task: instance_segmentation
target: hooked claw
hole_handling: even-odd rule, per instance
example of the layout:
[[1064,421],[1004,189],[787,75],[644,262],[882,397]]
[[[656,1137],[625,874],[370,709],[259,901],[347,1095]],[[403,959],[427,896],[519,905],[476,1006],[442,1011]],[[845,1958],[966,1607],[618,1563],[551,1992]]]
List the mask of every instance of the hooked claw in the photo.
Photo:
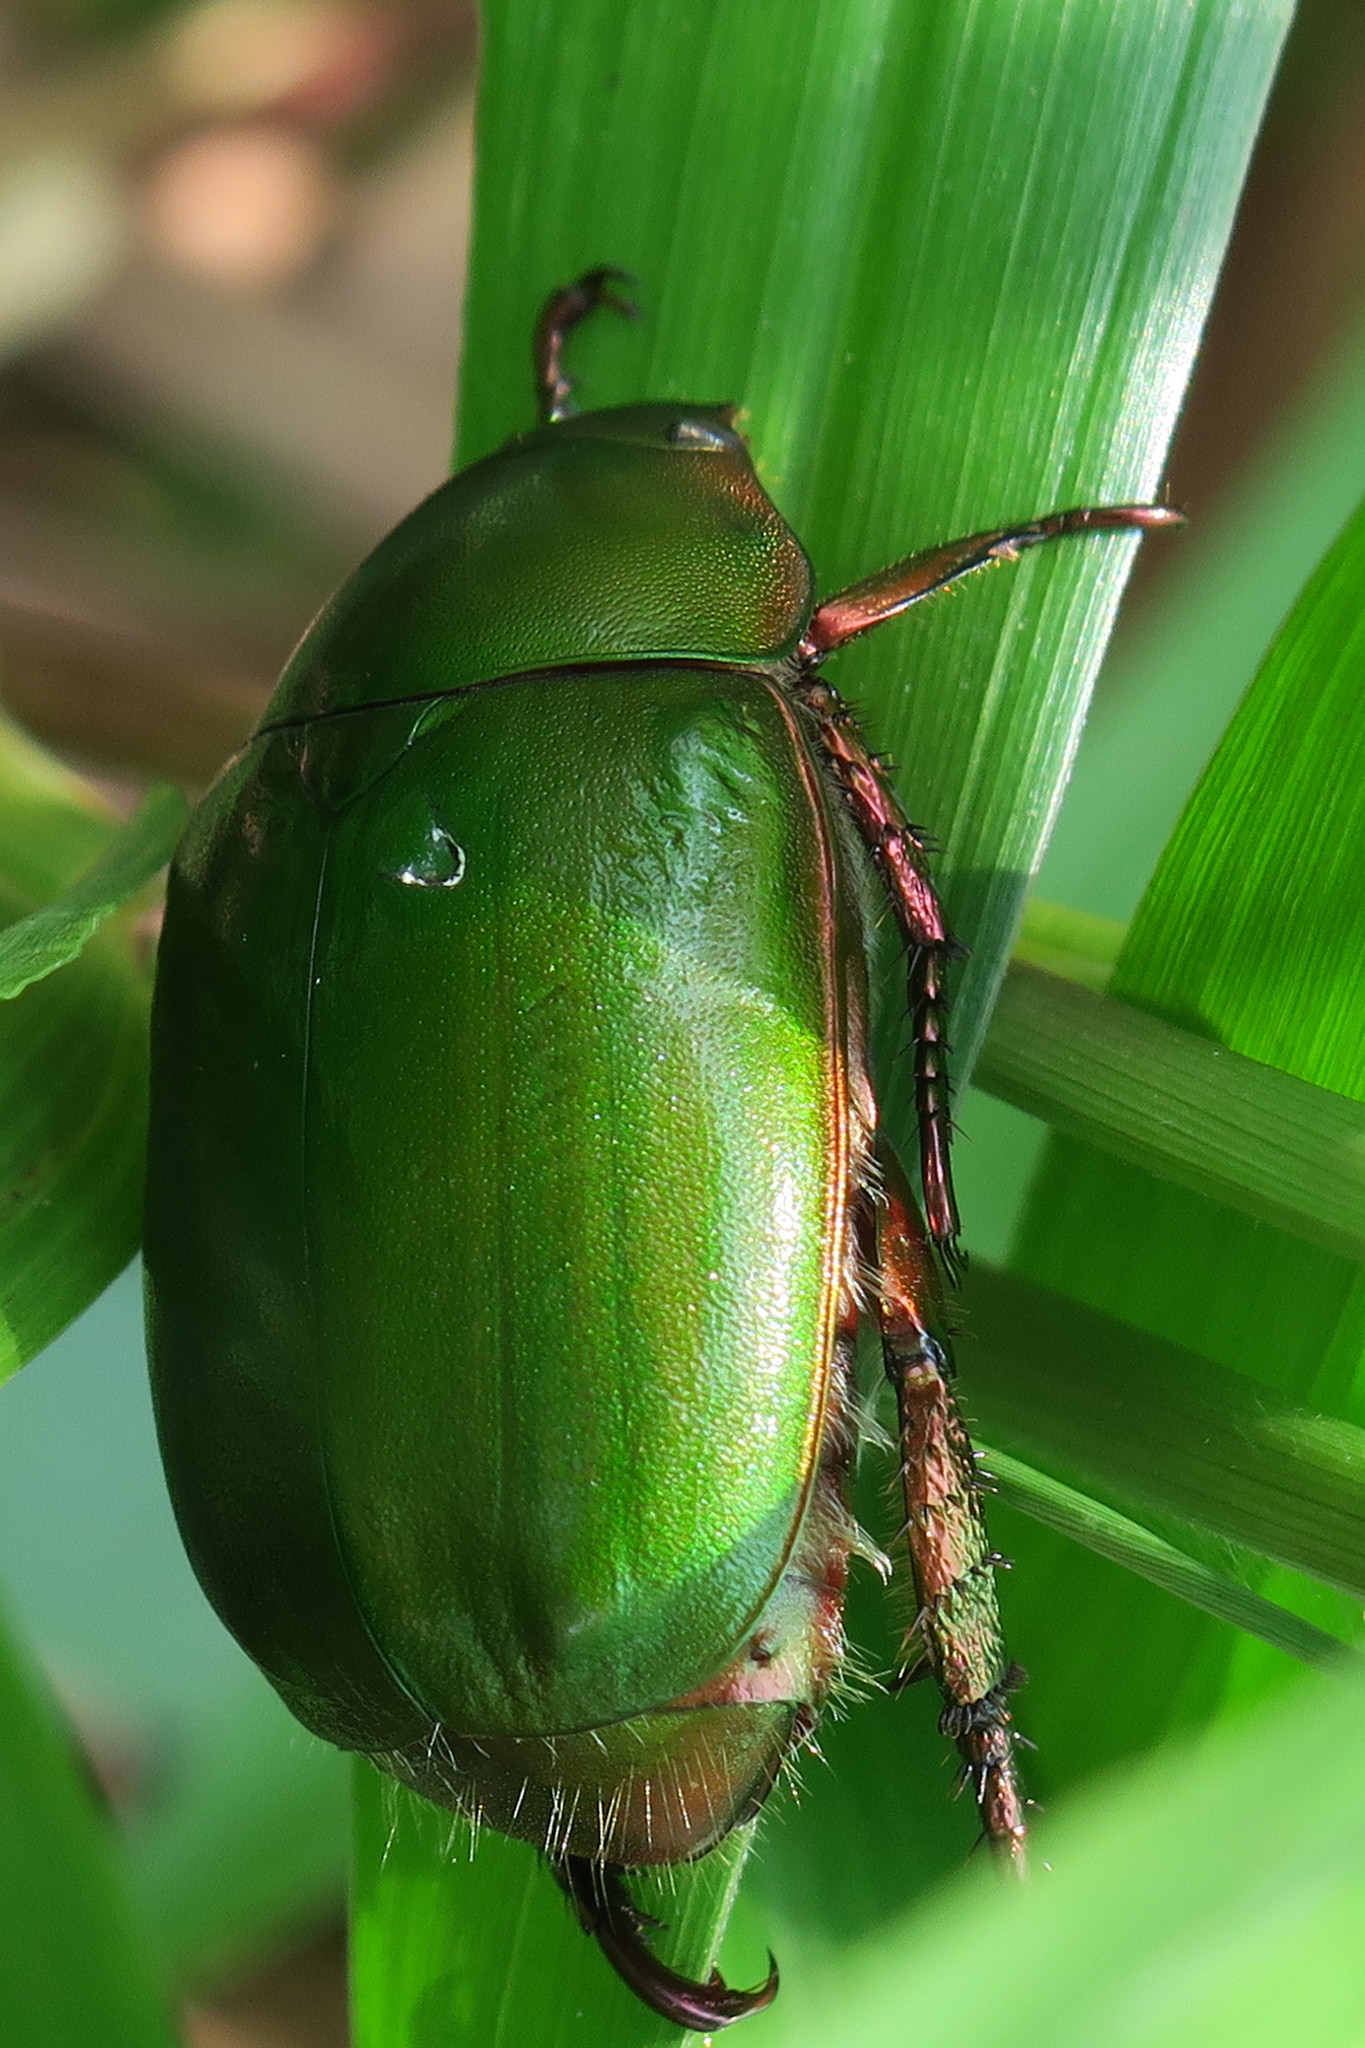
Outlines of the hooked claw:
[[669,2022],[708,2034],[767,2007],[778,1993],[779,1973],[770,1954],[770,1974],[762,1985],[747,1991],[730,1988],[715,1971],[705,1983],[679,1975],[656,1958],[642,1936],[646,1919],[629,1895],[621,1865],[599,1864],[583,1857],[569,1856],[552,1864],[554,1875],[570,1899],[585,1931],[595,1936],[606,1958],[633,1993],[647,2006]]

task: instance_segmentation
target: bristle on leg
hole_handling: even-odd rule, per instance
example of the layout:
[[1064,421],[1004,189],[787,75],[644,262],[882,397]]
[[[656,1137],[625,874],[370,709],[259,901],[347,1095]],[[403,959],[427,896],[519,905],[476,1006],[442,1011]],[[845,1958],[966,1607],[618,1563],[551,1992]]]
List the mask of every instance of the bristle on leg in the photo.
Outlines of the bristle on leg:
[[994,1581],[998,1557],[986,1533],[975,1457],[954,1396],[951,1354],[943,1328],[940,1288],[933,1255],[902,1169],[889,1148],[883,1148],[883,1194],[877,1217],[881,1325],[885,1368],[897,1393],[905,1530],[917,1604],[912,1667],[928,1666],[945,1700],[939,1727],[955,1744],[975,1794],[985,1836],[1005,1862],[1022,1873],[1026,1832],[1025,1803],[1017,1778],[1009,1699],[1025,1675],[1005,1653]]

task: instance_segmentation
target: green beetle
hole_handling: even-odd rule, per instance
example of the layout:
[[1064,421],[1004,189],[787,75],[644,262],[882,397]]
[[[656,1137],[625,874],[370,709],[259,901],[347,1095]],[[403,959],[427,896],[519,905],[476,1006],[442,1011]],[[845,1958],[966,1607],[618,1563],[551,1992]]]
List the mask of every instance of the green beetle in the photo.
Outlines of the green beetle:
[[[852,1352],[860,1313],[876,1314],[899,1405],[918,1662],[934,1674],[990,1839],[1018,1860],[1024,1833],[992,1572],[969,1443],[955,1409],[934,1264],[955,1264],[941,976],[951,951],[918,838],[819,666],[831,650],[975,568],[1067,533],[1168,524],[1178,515],[1143,505],[1062,513],[918,554],[816,606],[808,559],[759,484],[729,407],[657,403],[574,415],[562,344],[620,274],[597,270],[549,300],[534,344],[542,425],[441,487],[374,551],[304,637],[255,735],[199,806],[173,863],[156,991],[146,1244],[154,1397],[171,1494],[195,1571],[220,1615],[305,1725],[437,1801],[538,1845],[618,1971],[655,2010],[696,2029],[721,2027],[774,1995],[685,1980],[653,1956],[622,1872],[697,1857],[759,1809],[785,1759],[808,1737],[840,1658],[853,1430]],[[878,1124],[865,1047],[866,924],[877,879],[907,941],[927,1231]]]

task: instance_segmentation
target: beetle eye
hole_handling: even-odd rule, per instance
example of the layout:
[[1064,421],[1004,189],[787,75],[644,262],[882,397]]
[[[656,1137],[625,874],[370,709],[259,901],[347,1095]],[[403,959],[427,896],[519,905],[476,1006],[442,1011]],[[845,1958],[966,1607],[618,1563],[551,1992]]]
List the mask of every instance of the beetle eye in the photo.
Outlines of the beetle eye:
[[672,445],[704,451],[724,451],[731,446],[733,437],[723,430],[701,421],[684,417],[673,422],[667,429],[667,439]]

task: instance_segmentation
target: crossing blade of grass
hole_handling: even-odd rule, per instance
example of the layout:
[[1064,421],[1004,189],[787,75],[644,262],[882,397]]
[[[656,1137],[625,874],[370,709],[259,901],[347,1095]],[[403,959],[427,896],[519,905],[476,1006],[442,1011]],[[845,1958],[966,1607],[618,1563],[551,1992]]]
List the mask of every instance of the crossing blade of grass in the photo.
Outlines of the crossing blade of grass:
[[[1131,929],[1113,978],[1113,993],[1219,1045],[1357,1102],[1365,1096],[1365,986],[1358,968],[1365,946],[1365,731],[1358,683],[1365,651],[1365,516],[1357,514],[1304,592],[1185,813]],[[1263,1384],[1281,1397],[1359,1426],[1365,1419],[1360,1370],[1365,1341],[1365,1297],[1359,1262],[1228,1210],[1066,1138],[1052,1143],[1020,1236],[1016,1267],[1033,1278]],[[1043,1737],[1042,1788],[1153,1742],[1170,1724],[1201,1722],[1285,1681],[1286,1667],[1271,1651],[1177,1610],[1160,1596],[1024,1531],[1012,1589],[1018,1639],[1042,1638],[1043,1658],[1031,1647],[1030,1729]],[[1359,1633],[1359,1603],[1270,1574],[1258,1589],[1344,1637]],[[1079,1660],[1123,1672],[1122,1710],[1097,1717],[1078,1695],[1073,1676]],[[1147,1460],[1153,1487],[1169,1476],[1168,1454],[1155,1427],[1150,1440],[1135,1432],[1123,1449],[1129,1463]],[[1073,1644],[1063,1648],[1048,1618],[1064,1610]],[[1284,1499],[1286,1521],[1306,1512],[1301,1495]]]
[[1311,1411],[1247,1376],[1213,1365],[1170,1343],[1005,1273],[975,1266],[964,1294],[966,1324],[961,1343],[965,1403],[990,1440],[1044,1465],[1046,1470],[1141,1512],[1151,1509],[1365,1598],[1365,1428]]
[[95,862],[56,897],[0,930],[0,1000],[8,1000],[77,957],[99,926],[138,893],[170,859],[189,810],[181,792],[165,784],[150,792],[128,824],[116,833]]
[[1066,1132],[1164,1179],[1357,1260],[1365,1259],[1365,1106],[1018,960],[1007,973],[978,1069],[978,1085]]
[[1234,1579],[1203,1564],[1140,1523],[990,1446],[978,1445],[992,1488],[1024,1513],[1212,1615],[1254,1635],[1310,1665],[1340,1670],[1365,1668],[1362,1654],[1283,1608],[1265,1600]]
[[99,1809],[92,1784],[41,1683],[6,1630],[0,1628],[0,2022],[6,2041],[34,2048],[172,2048],[173,2034],[120,1881],[111,1823]]

